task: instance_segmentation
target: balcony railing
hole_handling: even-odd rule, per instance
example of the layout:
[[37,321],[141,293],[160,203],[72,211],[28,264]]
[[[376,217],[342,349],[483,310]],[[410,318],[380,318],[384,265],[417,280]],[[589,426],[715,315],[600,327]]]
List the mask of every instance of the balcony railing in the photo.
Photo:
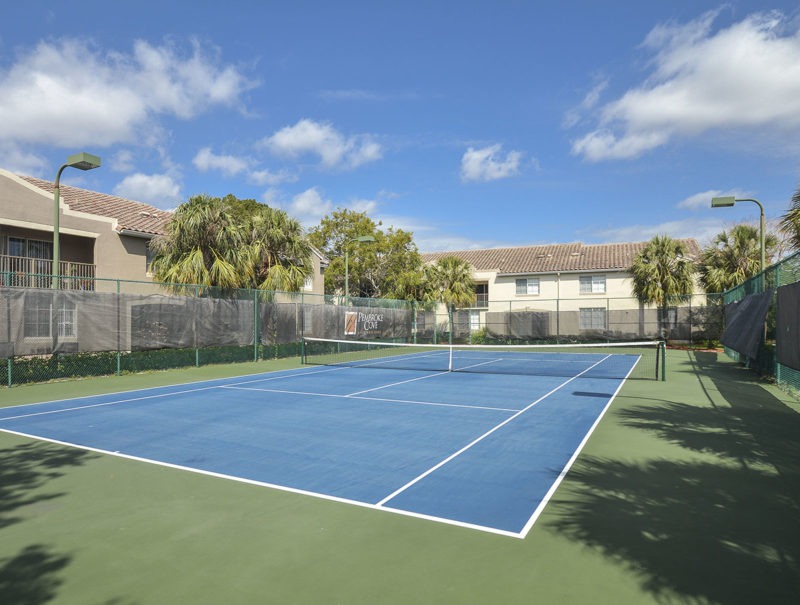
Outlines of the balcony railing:
[[489,297],[488,293],[476,293],[475,307],[480,308],[487,308],[489,305]]
[[[53,284],[52,278],[53,260],[47,259],[0,255],[0,285],[14,287],[39,288],[50,288]],[[95,265],[62,260],[59,262],[60,288],[72,290],[94,290]]]

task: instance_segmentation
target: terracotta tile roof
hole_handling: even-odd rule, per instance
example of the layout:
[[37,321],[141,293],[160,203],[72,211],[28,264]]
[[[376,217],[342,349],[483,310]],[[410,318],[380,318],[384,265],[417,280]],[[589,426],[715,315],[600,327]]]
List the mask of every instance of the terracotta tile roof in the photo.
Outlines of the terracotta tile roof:
[[[602,270],[626,270],[630,265],[635,255],[641,251],[648,242],[601,244],[585,244],[577,243],[485,249],[445,252],[422,253],[423,262],[433,262],[445,256],[456,256],[466,261],[477,271],[495,271],[500,274],[526,274]],[[696,258],[700,253],[699,244],[693,239],[682,239],[689,251],[689,256]]]
[[[172,213],[146,204],[107,194],[82,189],[66,185],[60,185],[60,198],[71,210],[91,214],[117,219],[119,231],[128,230],[157,235],[166,233],[165,226]],[[54,194],[54,183],[33,177],[19,176],[26,182],[51,194]]]

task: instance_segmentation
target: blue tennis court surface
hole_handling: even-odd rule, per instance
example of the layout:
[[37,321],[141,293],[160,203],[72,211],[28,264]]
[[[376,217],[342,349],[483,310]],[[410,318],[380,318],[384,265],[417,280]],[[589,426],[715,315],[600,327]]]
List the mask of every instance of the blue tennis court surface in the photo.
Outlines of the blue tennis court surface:
[[325,366],[0,409],[0,430],[157,463],[517,537],[525,536],[625,379],[608,377],[628,374],[639,359],[634,355],[596,355],[588,356],[572,376],[492,375]]

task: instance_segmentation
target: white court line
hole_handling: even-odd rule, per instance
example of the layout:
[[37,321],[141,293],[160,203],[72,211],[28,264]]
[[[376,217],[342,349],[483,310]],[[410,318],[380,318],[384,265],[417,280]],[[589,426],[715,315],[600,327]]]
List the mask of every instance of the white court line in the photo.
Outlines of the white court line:
[[641,359],[640,356],[633,364],[623,380],[621,380],[617,388],[608,401],[570,458],[537,507],[528,521],[520,532],[520,538],[525,538],[537,520],[574,463],[580,453],[621,389],[625,382]]
[[430,378],[448,374],[448,372],[438,372],[434,374],[430,374],[423,376],[401,381],[396,382],[381,386],[360,391],[349,394],[349,396],[355,396],[374,391],[379,390],[385,389],[391,387],[416,381]]
[[612,356],[608,355],[585,370],[570,378],[527,406],[497,425],[462,448],[393,492],[381,500],[375,505],[382,507],[389,501],[423,479],[471,448],[542,401],[571,382]]
[[[397,382],[352,393],[353,396],[378,390],[380,390],[395,386],[429,378],[450,374],[450,371],[441,371],[443,372],[438,372],[424,376]],[[495,363],[503,359],[493,359],[492,361],[482,362],[459,368],[455,371],[462,371],[475,367],[491,363]]]
[[[236,375],[231,377],[213,378],[174,384],[140,388],[114,392],[80,396],[14,405],[1,409],[22,408],[40,406],[62,402],[97,398],[118,396],[126,394],[174,388],[184,386],[197,385],[236,379]],[[292,378],[308,374],[313,374],[325,372],[342,370],[342,367],[330,367],[325,369],[299,368],[295,370],[278,370],[242,375],[241,378],[246,378],[252,376],[266,376],[281,373],[281,376],[272,376],[268,378],[257,378],[233,384],[248,384],[253,382],[268,381],[284,378]],[[164,395],[174,394],[184,392],[191,392],[191,390],[166,393]],[[73,409],[81,409],[85,407],[92,407],[92,405],[74,407]],[[206,388],[215,388],[226,385],[212,385]],[[132,401],[137,399],[125,399],[118,402]],[[117,402],[105,402],[104,405],[109,405]],[[7,419],[0,417],[0,421]]]
[[[294,378],[302,375],[323,373],[333,371],[340,371],[345,368],[336,367],[304,372],[296,372],[292,374],[265,378],[257,378],[228,385],[213,385],[191,389],[165,392],[155,394],[90,404],[76,406],[54,410],[49,410],[11,416],[0,417],[0,423],[6,420],[16,420],[16,419],[96,408],[156,398],[222,388],[232,388],[239,385],[276,380],[284,378]],[[132,393],[157,389],[170,389],[177,385],[168,385],[160,387],[153,387],[128,391]],[[55,403],[59,401],[71,401],[67,399],[22,405],[18,407],[25,407],[47,403]],[[219,381],[225,378],[194,382],[186,384],[199,384]],[[104,394],[74,398],[78,400],[93,397],[103,397]]]
[[318,498],[324,500],[353,505],[373,510],[392,513],[404,516],[438,522],[459,527],[482,531],[488,533],[521,539],[523,536],[515,532],[439,517],[395,509],[380,507],[370,503],[290,487],[187,466],[137,456],[58,440],[27,433],[0,428],[0,432],[74,448],[113,456],[121,458],[194,473],[202,475],[230,480],[251,485],[269,488],[285,492]]
[[362,397],[357,394],[336,394],[309,392],[257,388],[253,387],[223,386],[222,388],[234,390],[239,390],[308,396],[313,396],[333,398],[349,399],[395,403],[461,408],[509,412],[518,412],[517,408],[510,409],[497,407],[424,401],[414,400],[371,397]]
[[0,418],[0,423],[7,420],[14,420],[24,418],[61,413],[108,406],[131,402],[168,396],[215,389],[220,387],[216,386],[211,386],[184,390],[144,396],[86,405],[39,412],[35,412]]

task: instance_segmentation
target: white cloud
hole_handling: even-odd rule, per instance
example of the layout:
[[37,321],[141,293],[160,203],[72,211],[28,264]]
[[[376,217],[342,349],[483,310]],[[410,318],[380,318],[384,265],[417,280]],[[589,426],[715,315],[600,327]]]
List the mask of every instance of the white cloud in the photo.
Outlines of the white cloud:
[[318,223],[324,216],[328,214],[335,208],[332,200],[324,199],[316,187],[312,187],[294,196],[291,201],[285,209],[288,214],[298,220],[304,225],[309,225]]
[[160,208],[170,208],[181,201],[180,187],[169,175],[163,174],[146,175],[141,173],[135,173],[124,178],[114,189],[114,194],[135,201],[147,203]]
[[355,212],[364,213],[370,215],[377,211],[379,205],[375,200],[361,199],[354,199],[347,203],[347,208]]
[[262,140],[262,145],[277,155],[294,158],[307,154],[317,155],[325,168],[353,168],[382,158],[382,148],[371,135],[354,135],[346,137],[329,124],[316,122],[308,119],[302,119],[292,126],[288,126],[280,130],[273,135]]
[[597,104],[603,91],[608,87],[609,79],[602,79],[596,83],[590,91],[586,95],[578,107],[570,110],[565,115],[563,124],[565,128],[572,128],[580,122],[584,113],[589,110],[593,109]]
[[363,212],[372,216],[379,209],[379,203],[374,200],[356,198],[343,203],[338,203],[323,196],[317,187],[312,187],[294,196],[287,202],[283,193],[275,189],[271,189],[265,192],[262,197],[266,203],[272,206],[282,208],[292,217],[297,219],[306,227],[314,226],[324,217],[337,209],[345,209],[357,212]]
[[465,181],[487,181],[505,178],[515,175],[519,172],[519,166],[522,155],[519,151],[509,151],[504,158],[501,157],[502,145],[496,144],[491,146],[479,149],[469,148],[462,157],[461,164],[461,178]]
[[243,91],[254,86],[235,67],[222,65],[195,41],[188,56],[174,45],[155,46],[143,41],[134,42],[133,53],[105,53],[85,41],[67,38],[56,42],[43,42],[23,54],[5,71],[0,71],[0,138],[20,144],[45,144],[72,148],[88,146],[103,147],[118,143],[151,142],[162,135],[156,118],[170,114],[186,120],[215,105],[236,106]]
[[134,170],[136,165],[133,153],[129,150],[121,150],[113,155],[109,163],[112,170],[119,172],[129,172]]
[[276,172],[273,172],[267,169],[251,171],[248,175],[248,181],[257,185],[277,185],[283,183],[298,181],[298,176],[287,170],[280,170]]
[[46,174],[47,171],[52,170],[52,166],[48,160],[38,155],[24,150],[12,142],[6,141],[0,141],[0,155],[3,159],[3,168],[13,173],[22,175],[35,176],[52,179],[54,175]]
[[709,190],[691,195],[678,203],[676,208],[682,208],[694,210],[697,209],[705,209],[710,208],[711,199],[715,197],[725,196],[744,197],[749,197],[748,193],[738,190]]
[[618,228],[593,230],[585,233],[592,241],[609,242],[636,242],[647,241],[656,235],[668,235],[676,239],[689,238],[694,238],[701,244],[709,241],[724,228],[723,223],[717,218],[698,220],[694,217],[680,220],[668,221],[653,225],[634,225]]
[[195,167],[199,170],[203,172],[211,170],[218,170],[228,177],[234,176],[246,170],[249,166],[249,160],[230,155],[220,155],[214,154],[210,147],[205,147],[199,150],[192,161]]
[[693,137],[714,129],[768,129],[777,131],[800,130],[800,29],[780,12],[756,13],[714,33],[711,26],[719,14],[716,10],[684,25],[669,24],[656,26],[650,33],[642,45],[653,54],[651,75],[641,84],[601,108],[597,128],[573,142],[573,153],[592,161],[632,158],[663,145],[677,137]]

